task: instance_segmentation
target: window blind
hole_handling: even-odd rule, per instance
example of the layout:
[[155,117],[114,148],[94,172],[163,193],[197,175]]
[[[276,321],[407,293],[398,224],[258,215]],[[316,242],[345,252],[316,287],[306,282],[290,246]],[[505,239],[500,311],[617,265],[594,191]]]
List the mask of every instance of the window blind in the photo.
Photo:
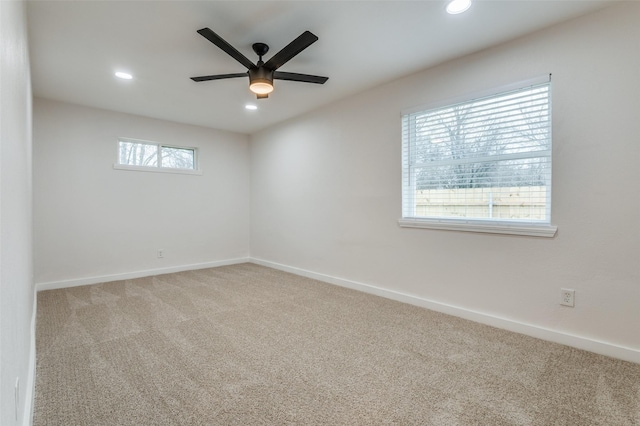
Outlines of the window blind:
[[550,223],[551,191],[551,88],[548,81],[487,96],[427,110],[410,112],[402,115],[403,205],[403,217],[451,220],[478,220]]

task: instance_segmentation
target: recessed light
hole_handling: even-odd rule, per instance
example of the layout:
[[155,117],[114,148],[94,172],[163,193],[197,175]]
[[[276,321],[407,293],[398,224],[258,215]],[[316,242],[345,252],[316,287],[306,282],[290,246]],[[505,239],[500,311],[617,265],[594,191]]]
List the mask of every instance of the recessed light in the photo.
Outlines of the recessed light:
[[246,106],[245,104],[245,109],[250,110],[256,110],[259,108],[256,105],[252,104],[247,104]]
[[134,77],[130,74],[125,72],[115,72],[115,76],[119,78],[129,80],[133,78]]
[[446,8],[446,11],[450,14],[457,14],[462,13],[469,9],[471,5],[471,0],[454,0],[450,1]]

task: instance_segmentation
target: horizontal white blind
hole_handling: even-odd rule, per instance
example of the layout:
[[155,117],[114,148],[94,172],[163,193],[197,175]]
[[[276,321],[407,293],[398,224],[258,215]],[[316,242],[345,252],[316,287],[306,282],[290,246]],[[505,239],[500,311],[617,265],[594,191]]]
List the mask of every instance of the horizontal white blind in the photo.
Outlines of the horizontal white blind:
[[551,179],[551,109],[550,82],[539,84],[429,110],[406,113],[402,118],[403,160],[403,217],[410,218],[511,221],[550,223]]

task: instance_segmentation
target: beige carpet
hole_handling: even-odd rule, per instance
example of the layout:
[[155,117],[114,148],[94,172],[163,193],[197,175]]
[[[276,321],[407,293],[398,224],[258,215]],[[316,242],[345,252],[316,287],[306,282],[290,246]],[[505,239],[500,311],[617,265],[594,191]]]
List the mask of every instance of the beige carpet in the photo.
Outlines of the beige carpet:
[[640,366],[559,345],[251,264],[238,265],[43,292],[38,293],[37,332],[37,366],[34,425],[278,425],[282,424],[371,425],[640,425]]

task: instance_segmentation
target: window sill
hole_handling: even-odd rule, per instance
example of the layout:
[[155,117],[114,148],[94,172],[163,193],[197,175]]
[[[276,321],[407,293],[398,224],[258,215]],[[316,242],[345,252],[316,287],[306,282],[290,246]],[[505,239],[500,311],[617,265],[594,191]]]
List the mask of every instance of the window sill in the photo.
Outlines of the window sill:
[[136,171],[150,172],[161,173],[180,174],[195,175],[203,175],[201,170],[182,169],[166,168],[154,167],[134,166],[117,164],[113,164],[113,168],[117,170]]
[[554,237],[557,231],[557,226],[551,225],[524,224],[505,222],[464,221],[409,218],[403,218],[398,220],[400,227],[458,231],[482,233],[501,234],[519,235],[550,238]]

